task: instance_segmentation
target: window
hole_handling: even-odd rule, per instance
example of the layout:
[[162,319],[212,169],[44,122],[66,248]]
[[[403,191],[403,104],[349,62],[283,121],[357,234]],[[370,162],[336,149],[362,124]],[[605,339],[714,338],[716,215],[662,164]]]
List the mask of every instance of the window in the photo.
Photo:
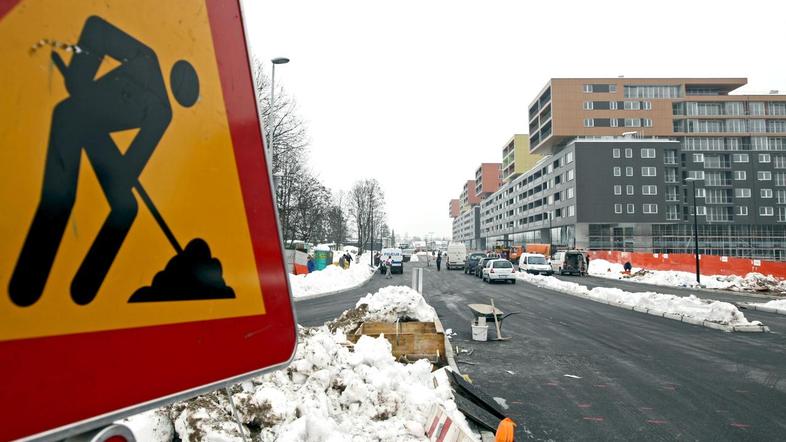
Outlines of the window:
[[590,118],[586,119],[584,119],[584,127],[594,127],[594,120]]
[[777,221],[780,222],[786,222],[786,207],[779,207],[778,210],[778,217]]
[[630,214],[634,214],[635,212],[635,204],[633,204],[629,203],[628,205],[627,203],[627,213]]
[[614,185],[613,187],[614,191],[614,195],[621,195],[622,193],[622,186],[620,185]]
[[762,102],[749,102],[748,104],[749,114],[753,116],[761,116],[765,115],[765,110],[764,103]]
[[616,93],[616,84],[609,84],[608,87],[608,92],[611,93]]
[[667,208],[666,216],[667,220],[678,220],[679,218],[678,206],[670,205]]
[[654,167],[643,167],[641,168],[642,174],[642,176],[647,177],[652,177],[656,176],[656,168]]
[[620,155],[621,153],[619,148],[612,148],[613,158],[620,158]]
[[575,216],[575,205],[570,205],[568,208],[568,216],[573,217],[571,216]]
[[704,161],[704,154],[700,153],[696,153],[692,154],[692,159],[694,163],[703,163]]
[[567,190],[567,198],[570,199],[574,197],[574,187],[569,187]]
[[654,148],[644,148],[640,150],[641,154],[641,158],[656,158],[656,152]]
[[643,204],[643,213],[646,214],[656,214],[658,213],[658,209],[657,204],[653,204],[649,203],[647,204]]
[[771,132],[778,133],[786,132],[786,121],[780,120],[767,120],[767,132]]
[[573,169],[571,169],[567,171],[567,180],[570,181],[574,179],[575,170]]
[[626,176],[631,177],[633,176],[633,167],[627,167],[626,166],[625,171]]
[[769,171],[758,171],[757,174],[757,179],[760,181],[767,181],[771,180],[771,172]]
[[614,204],[614,213],[617,214],[621,214],[623,213],[622,208],[622,204],[616,203],[618,204]]
[[759,163],[769,163],[771,162],[771,158],[770,154],[758,154],[758,159]]
[[642,127],[653,127],[653,123],[651,119],[646,119],[646,118],[641,120]]
[[611,118],[609,121],[610,128],[611,127],[618,127],[619,123],[619,120],[615,118]]
[[757,119],[750,119],[752,120],[748,120],[748,131],[751,132],[765,132],[766,130],[765,120]]
[[746,206],[736,206],[736,209],[735,214],[739,216],[747,216],[748,214],[748,207]]
[[636,119],[635,119],[628,118],[624,119],[624,126],[627,127],[641,127],[641,119],[636,118]]
[[774,164],[775,162],[774,167],[777,169],[786,169],[786,155],[775,155],[774,160],[775,158]]
[[609,109],[612,110],[617,110],[618,108],[618,104],[616,101],[613,101],[609,102]]
[[642,104],[642,109],[645,110],[651,110],[652,108],[652,103],[649,101],[643,101]]
[[624,110],[640,110],[640,107],[641,103],[637,101],[624,101]]
[[706,207],[704,206],[697,206],[696,209],[696,214],[699,216],[705,216],[706,214]]
[[746,132],[746,124],[745,120],[737,119],[730,119],[725,121],[725,128],[726,132]]
[[732,154],[732,161],[735,163],[748,163],[749,161],[749,155],[747,154]]
[[735,182],[736,181],[742,181],[746,180],[746,171],[734,171],[733,173]]
[[626,194],[629,195],[634,195],[634,186],[632,185],[626,185]]
[[776,173],[775,176],[776,186],[786,186],[786,173]]
[[778,204],[786,204],[786,190],[778,189],[780,190],[776,190],[776,199]]
[[690,170],[692,171],[688,171],[688,178],[693,179],[704,180],[704,171],[700,171]]
[[583,91],[586,93],[592,93],[593,91],[593,85],[591,84],[584,84],[583,87]]
[[734,190],[736,199],[737,198],[750,198],[751,196],[751,189],[749,188],[735,188]]
[[786,115],[786,103],[778,102],[770,102],[769,105],[769,115],[773,115],[780,116]]
[[585,101],[584,104],[583,109],[586,110],[593,110],[594,106],[592,101]]
[[633,157],[633,153],[632,148],[625,148],[625,158],[631,158]]
[[760,192],[761,198],[767,199],[773,197],[773,193],[772,189],[762,188],[764,189],[760,189]]
[[705,198],[706,196],[706,189],[704,188],[696,188],[695,197],[698,198]]
[[642,188],[642,195],[657,195],[657,186],[655,185],[643,185]]
[[572,152],[568,152],[565,156],[565,163],[568,164],[573,162],[574,158],[574,153]]
[[680,85],[674,85],[652,86],[646,85],[624,85],[624,98],[675,98],[680,97]]
[[762,216],[772,216],[774,215],[774,211],[773,207],[769,206],[760,206],[759,209],[759,215]]

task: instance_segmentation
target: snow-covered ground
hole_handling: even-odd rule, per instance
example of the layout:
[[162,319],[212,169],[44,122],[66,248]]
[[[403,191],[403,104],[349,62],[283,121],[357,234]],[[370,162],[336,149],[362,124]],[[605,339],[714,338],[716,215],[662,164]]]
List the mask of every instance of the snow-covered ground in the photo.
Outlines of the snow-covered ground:
[[[630,277],[623,274],[623,265],[600,259],[590,260],[589,275],[614,279],[623,279],[656,285],[680,287],[697,287],[695,273],[680,271],[667,271],[649,270],[633,267]],[[767,291],[777,294],[786,294],[786,281],[759,273],[751,272],[744,277],[736,276],[714,275],[701,275],[701,284],[704,288],[754,292]]]
[[328,266],[322,270],[303,275],[296,275],[290,274],[289,279],[293,297],[297,298],[348,289],[356,287],[363,283],[372,277],[374,273],[374,269],[369,265],[369,256],[367,253],[355,258],[348,269],[343,269],[333,265]]
[[722,325],[735,326],[754,326],[761,325],[760,321],[748,321],[740,310],[734,305],[729,303],[698,298],[694,296],[682,297],[651,292],[628,292],[617,288],[599,287],[592,289],[574,282],[564,281],[551,276],[532,275],[525,273],[518,273],[518,278],[535,285],[569,294],[587,297],[593,300],[639,309],[646,309],[664,313],[673,316],[686,317],[701,321],[706,321]]
[[[405,318],[432,320],[436,313],[415,290],[405,287],[387,287],[359,299],[356,309],[346,312],[333,323],[318,328],[299,328],[299,344],[295,358],[288,368],[267,374],[234,386],[230,390],[245,431],[255,441],[310,441],[425,440],[426,423],[432,409],[438,405],[443,406],[457,425],[470,434],[465,418],[457,409],[448,382],[438,381],[436,386],[429,361],[423,360],[407,365],[396,362],[392,356],[390,343],[383,337],[376,338],[363,336],[353,345],[347,341],[345,333],[353,329],[360,321]],[[142,441],[169,442],[176,436],[181,440],[241,442],[241,435],[225,393],[221,390],[163,408],[136,415],[124,421]]]

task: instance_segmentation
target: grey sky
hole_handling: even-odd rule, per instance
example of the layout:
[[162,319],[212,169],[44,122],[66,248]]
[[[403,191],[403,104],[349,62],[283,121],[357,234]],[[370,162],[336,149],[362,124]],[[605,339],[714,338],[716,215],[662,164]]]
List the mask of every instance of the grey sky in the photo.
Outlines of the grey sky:
[[385,189],[390,224],[397,233],[451,235],[448,201],[459,196],[464,180],[471,179],[480,162],[501,162],[501,147],[513,133],[527,133],[527,104],[551,77],[696,77],[707,76],[748,77],[747,91],[786,90],[783,22],[785,6],[780,2],[667,1],[651,2],[621,1],[567,2],[486,1],[482,2],[448,1],[247,1],[243,1],[252,52],[265,61],[277,56],[290,57],[291,63],[277,68],[276,78],[298,102],[299,112],[308,125],[311,142],[311,166],[333,189],[348,189],[357,178],[376,177]]

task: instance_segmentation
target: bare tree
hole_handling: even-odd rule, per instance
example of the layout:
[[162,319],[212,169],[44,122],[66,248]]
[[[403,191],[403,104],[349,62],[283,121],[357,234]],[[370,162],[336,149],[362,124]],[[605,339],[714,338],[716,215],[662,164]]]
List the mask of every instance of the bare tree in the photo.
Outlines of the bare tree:
[[380,185],[376,179],[371,178],[357,181],[352,187],[349,193],[349,212],[357,230],[359,249],[364,250],[370,249],[372,245],[372,233],[376,231],[375,237],[378,236],[379,226],[383,225],[385,220],[384,195]]
[[327,220],[328,240],[338,245],[345,243],[348,233],[348,225],[346,203],[346,194],[342,191],[337,191],[333,197],[332,205],[328,211]]

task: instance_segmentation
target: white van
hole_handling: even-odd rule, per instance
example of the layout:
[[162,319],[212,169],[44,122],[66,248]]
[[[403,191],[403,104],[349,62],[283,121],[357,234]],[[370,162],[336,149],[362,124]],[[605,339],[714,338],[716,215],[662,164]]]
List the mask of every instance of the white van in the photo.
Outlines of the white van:
[[447,248],[447,252],[446,263],[445,265],[447,270],[456,269],[464,269],[467,252],[466,247],[464,243],[455,242],[451,242]]
[[520,256],[518,265],[519,271],[534,274],[552,275],[554,273],[549,263],[544,255],[538,254],[525,253]]
[[[390,256],[392,264],[391,267],[391,273],[399,273],[403,274],[403,254],[401,249],[397,248],[383,248],[380,252],[380,259],[382,263]],[[384,273],[384,266],[380,266],[380,271]]]

